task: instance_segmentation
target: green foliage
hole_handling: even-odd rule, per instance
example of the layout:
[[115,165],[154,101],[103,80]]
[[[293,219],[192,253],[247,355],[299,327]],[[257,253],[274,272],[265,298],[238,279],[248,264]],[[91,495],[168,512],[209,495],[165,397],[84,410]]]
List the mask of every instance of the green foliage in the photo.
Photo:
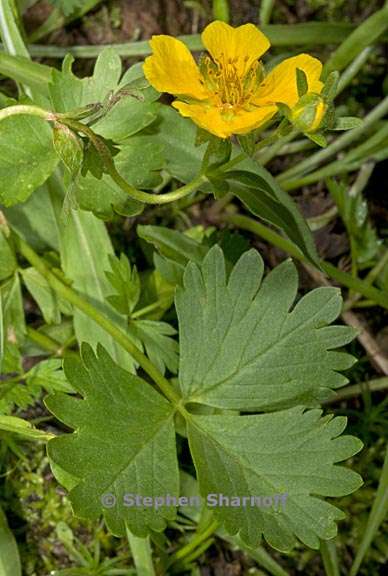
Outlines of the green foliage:
[[[329,416],[322,417],[319,410],[304,411],[299,407],[275,413],[256,416],[193,416],[188,426],[189,441],[199,480],[202,495],[221,494],[228,497],[256,495],[273,499],[267,510],[264,506],[219,506],[214,509],[215,514],[224,524],[229,533],[237,534],[251,547],[257,546],[261,532],[269,544],[282,551],[287,551],[295,545],[295,536],[312,548],[319,548],[319,539],[330,539],[336,535],[336,522],[345,516],[336,508],[316,496],[339,496],[356,490],[361,484],[361,479],[355,472],[332,465],[351,456],[361,449],[361,441],[351,437],[338,437],[346,425],[346,420]],[[273,497],[287,493],[286,504],[276,504]]]
[[[333,371],[353,364],[353,357],[330,350],[351,341],[355,333],[346,327],[327,326],[338,316],[341,303],[338,291],[327,288],[315,290],[303,298],[289,314],[297,286],[295,269],[287,262],[275,269],[259,288],[263,265],[256,251],[245,252],[231,272],[227,286],[223,252],[216,246],[210,250],[200,266],[192,263],[186,267],[183,286],[177,294],[181,355],[179,380],[184,402],[189,406],[193,402],[248,411],[278,408],[298,403],[308,404],[328,388],[342,385],[345,379]],[[335,521],[343,517],[339,510],[316,496],[340,496],[354,491],[361,483],[358,474],[332,465],[351,456],[362,447],[355,438],[337,438],[347,424],[344,418],[321,417],[319,409],[305,412],[302,405],[269,414],[249,416],[219,415],[200,416],[185,411],[188,438],[203,497],[210,493],[232,497],[269,496],[288,493],[289,503],[284,510],[264,509],[259,507],[215,509],[215,513],[231,534],[238,532],[248,546],[257,546],[262,533],[270,544],[281,550],[291,549],[297,538],[309,546],[319,547],[319,538],[330,539],[335,533]],[[51,395],[46,402],[49,409],[65,424],[76,430],[75,434],[61,436],[50,441],[49,454],[54,466],[71,475],[70,497],[77,515],[95,520],[102,513],[114,534],[123,534],[124,522],[139,536],[164,528],[163,518],[173,520],[176,509],[165,505],[139,508],[125,504],[125,494],[148,496],[177,495],[177,467],[173,422],[174,408],[145,382],[120,368],[100,346],[96,357],[88,345],[82,349],[83,365],[76,361],[65,360],[65,372],[72,387],[82,396],[81,400],[61,394]],[[159,322],[137,324],[150,359],[160,367],[163,347],[167,367],[173,372],[167,361],[168,346],[162,337],[171,334]],[[153,352],[144,334],[146,330],[159,348]],[[150,333],[159,329],[159,341]],[[311,383],[311,365],[316,373]],[[57,478],[68,485],[62,473]],[[297,472],[303,468],[303,475],[300,479]]]
[[0,576],[21,576],[21,565],[20,558],[15,538],[8,525],[6,516],[0,507]]
[[[220,188],[224,182],[224,188],[230,186],[231,191],[240,198],[252,213],[268,221],[276,226],[280,226],[310,260],[316,263],[317,257],[311,234],[304,220],[293,202],[283,191],[268,171],[251,158],[246,158],[239,165],[240,170],[225,172],[221,171],[215,172],[214,168],[210,170],[209,175],[212,182],[216,176]],[[159,113],[159,122],[157,126],[157,133],[150,136],[153,142],[162,143],[167,170],[176,178],[184,182],[190,181],[200,170],[205,149],[204,144],[196,146],[196,129],[176,112],[165,105]],[[232,159],[238,153],[235,149],[232,153]]]
[[58,160],[52,144],[51,128],[41,119],[25,116],[2,120],[0,127],[0,202],[7,206],[25,201],[35,189],[44,183],[56,167]]
[[25,334],[25,321],[20,281],[18,274],[16,274],[0,286],[0,373],[17,372],[21,372],[21,347],[23,343]]
[[[319,288],[304,296],[290,312],[297,293],[297,274],[294,265],[288,261],[277,267],[261,282],[264,266],[259,254],[253,250],[243,254],[227,279],[224,257],[220,249],[214,247],[209,251],[200,268],[193,263],[188,265],[184,278],[184,289],[178,289],[176,301],[180,327],[181,362],[180,367],[180,384],[185,401],[203,403],[218,407],[248,411],[267,410],[298,404],[310,405],[326,399],[331,390],[344,385],[347,381],[338,371],[349,367],[355,362],[351,356],[332,350],[350,342],[355,336],[354,329],[342,326],[328,326],[340,313],[342,301],[339,291],[334,288]],[[310,377],[314,365],[314,378]]]
[[367,203],[361,192],[348,187],[345,182],[340,182],[330,179],[328,182],[328,188],[338,208],[338,211],[347,229],[350,239],[354,261],[361,266],[370,263],[376,256],[380,248],[381,243],[373,226],[369,218]]
[[175,374],[178,369],[178,343],[171,337],[176,334],[176,330],[166,322],[161,322],[150,320],[131,320],[129,327],[129,333],[139,342],[141,347],[146,351],[147,355],[160,372],[164,374],[166,367],[171,373]]
[[65,16],[69,16],[82,7],[84,3],[84,0],[50,0],[50,3],[61,10]]
[[[63,569],[45,556],[22,567],[26,573],[131,574],[144,568],[150,573],[195,573],[194,564],[216,535],[241,548],[271,574],[286,574],[260,545],[262,538],[277,550],[294,552],[296,570],[310,573],[306,558],[314,558],[313,573],[321,569],[316,557],[302,545],[322,551],[326,571],[336,573],[327,556],[337,546],[345,559],[361,544],[353,574],[383,521],[385,466],[370,520],[361,495],[341,502],[324,500],[349,495],[361,485],[360,475],[338,464],[358,453],[362,444],[355,437],[342,435],[347,418],[323,414],[318,404],[332,399],[347,380],[343,373],[355,360],[342,349],[354,339],[355,330],[333,323],[342,311],[339,288],[320,288],[299,296],[296,266],[289,259],[266,274],[251,233],[260,235],[302,261],[322,268],[350,289],[347,305],[373,306],[385,302],[383,293],[370,285],[379,273],[383,283],[386,274],[377,258],[381,243],[369,219],[359,177],[350,190],[332,181],[328,185],[351,242],[352,276],[341,269],[348,264],[343,258],[336,268],[318,257],[310,229],[287,190],[349,172],[371,173],[368,163],[385,159],[388,128],[382,120],[388,109],[385,99],[361,121],[353,116],[362,106],[344,98],[340,117],[332,101],[353,78],[364,49],[387,31],[386,7],[366,19],[328,59],[322,94],[309,95],[305,72],[295,71],[299,102],[292,110],[281,105],[273,123],[228,141],[213,137],[158,100],[160,94],[145,81],[141,62],[123,72],[121,59],[113,48],[102,49],[91,76],[79,78],[73,73],[73,56],[66,56],[61,70],[29,60],[12,2],[8,2],[0,28],[6,53],[0,55],[0,73],[16,81],[21,100],[16,104],[0,93],[0,283],[0,411],[2,488],[14,470],[3,465],[9,452],[25,461],[32,455],[31,442],[47,442],[52,473],[67,490],[76,516],[88,519],[95,535],[101,514],[112,534],[128,537],[136,570],[121,564],[120,543],[100,556],[99,541],[90,553],[90,544],[81,527],[81,543],[69,526],[70,508],[59,507],[52,484],[46,497],[47,460],[39,453],[40,468],[34,483],[22,481],[23,518],[34,521],[40,508],[45,523],[35,540],[46,543],[56,526],[55,545],[68,554]],[[349,31],[347,25],[312,23],[268,30],[279,46],[295,38],[300,46],[313,32],[315,44]],[[357,400],[351,424],[366,442],[384,433],[385,401],[360,412]],[[193,491],[204,499],[196,509],[128,505],[127,493],[150,497],[190,495]],[[280,151],[275,170],[283,166],[284,156],[310,149],[306,138],[290,143],[298,130],[323,149],[275,178],[264,166]],[[0,574],[10,576],[21,572],[6,522],[0,510]],[[70,21],[90,8],[93,2],[51,0],[59,10],[36,33],[49,30],[53,19]],[[350,547],[334,537],[344,508],[357,518]],[[260,17],[265,25],[278,13],[273,0],[261,2]],[[207,500],[209,493],[239,502],[213,508]],[[213,9],[223,21],[229,19],[228,2],[213,2]],[[344,157],[338,153],[366,133],[369,138]],[[146,42],[119,48],[127,54],[150,50]],[[159,534],[167,527],[179,533],[175,552],[170,556],[170,532]],[[36,54],[58,54],[59,47],[31,45]],[[377,536],[373,558],[381,564],[385,547]],[[273,267],[279,254],[264,246],[265,262]],[[365,472],[371,450],[366,450],[354,466]],[[231,233],[229,227],[248,221],[245,236]],[[40,411],[43,394],[48,393],[47,407],[60,423]],[[350,130],[348,135],[325,139],[325,130]],[[152,567],[151,542],[160,557],[159,566]],[[267,498],[272,505],[252,505],[251,497]],[[356,270],[374,267],[366,279],[358,278]],[[76,54],[96,53],[99,47],[80,47]],[[269,226],[236,212],[248,211]],[[368,478],[367,497],[372,504],[373,491]],[[173,207],[144,208],[174,201]],[[381,470],[369,472],[376,484]],[[187,41],[198,48],[198,37]],[[7,566],[10,549],[13,567]]]
[[13,250],[7,238],[5,233],[0,229],[0,281],[4,280],[11,276],[15,271],[17,267],[17,263],[15,255]]
[[129,261],[125,255],[121,253],[120,258],[110,255],[109,260],[111,271],[106,271],[106,276],[116,293],[107,297],[107,299],[115,308],[119,312],[123,314],[130,315],[138,302],[141,288],[140,283],[140,279],[136,267],[131,268]]
[[[97,358],[86,344],[82,351],[84,365],[75,361],[66,361],[65,366],[66,375],[75,390],[82,395],[83,400],[72,399],[59,394],[50,396],[46,401],[48,408],[65,424],[77,429],[77,434],[62,436],[51,441],[49,445],[49,457],[77,479],[77,486],[70,491],[70,499],[75,510],[78,515],[96,520],[103,509],[106,522],[115,535],[125,535],[125,521],[132,531],[139,536],[146,535],[149,529],[160,531],[165,527],[165,521],[175,519],[174,507],[148,508],[140,511],[135,507],[124,507],[124,497],[127,492],[152,497],[162,494],[177,495],[179,484],[174,435],[173,410],[166,400],[144,381],[126,372],[112,361],[106,352],[100,347]],[[110,507],[109,499],[103,497],[111,493],[116,500],[117,506]]]

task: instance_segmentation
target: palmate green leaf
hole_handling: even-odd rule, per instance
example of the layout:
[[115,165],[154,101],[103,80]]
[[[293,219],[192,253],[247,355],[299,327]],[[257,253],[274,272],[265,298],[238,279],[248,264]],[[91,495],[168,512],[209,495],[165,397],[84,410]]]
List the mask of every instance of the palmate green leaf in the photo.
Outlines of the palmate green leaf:
[[348,380],[336,371],[349,368],[354,362],[353,356],[333,350],[348,343],[355,337],[355,330],[345,326],[328,326],[340,315],[342,300],[338,288],[318,288],[307,294],[292,308],[297,294],[298,280],[296,269],[292,261],[286,261],[269,273],[262,283],[264,265],[260,255],[254,250],[247,251],[239,260],[227,278],[224,256],[220,248],[216,245],[208,253],[201,266],[193,263],[188,264],[184,277],[184,287],[177,290],[176,305],[179,321],[180,347],[180,386],[185,400],[217,407],[249,411],[268,410],[300,404],[315,405],[332,394],[332,390],[345,384]]
[[25,376],[26,382],[29,387],[38,388],[43,388],[48,392],[74,392],[68,381],[62,368],[62,360],[54,358],[49,358],[51,359],[44,360],[35,365],[31,370],[29,370]]
[[[319,548],[319,539],[330,539],[336,535],[336,522],[344,517],[344,513],[318,496],[340,496],[348,494],[359,488],[362,483],[360,476],[353,471],[333,465],[350,457],[361,449],[362,444],[357,438],[346,436],[338,437],[346,426],[346,417],[321,416],[321,410],[303,411],[302,406],[275,413],[255,416],[193,416],[188,423],[189,442],[196,468],[202,496],[207,499],[209,494],[228,496],[230,505],[223,504],[213,508],[215,515],[232,535],[238,533],[242,540],[252,547],[259,545],[261,533],[270,545],[282,551],[288,551],[294,546],[297,538],[309,547]],[[272,498],[255,506],[250,503],[251,496]],[[279,499],[284,494],[284,503]],[[243,497],[248,497],[243,506]]]
[[[77,431],[73,434],[58,437],[49,442],[48,451],[50,459],[67,473],[78,479],[77,485],[71,490],[69,496],[77,516],[96,519],[103,513],[108,526],[114,534],[122,537],[125,533],[125,522],[133,533],[144,537],[150,529],[160,531],[164,529],[167,520],[173,520],[177,511],[172,507],[148,508],[124,507],[124,495],[129,493],[152,497],[168,494],[178,496],[179,482],[172,406],[147,383],[127,372],[114,363],[108,354],[100,346],[96,357],[88,345],[84,345],[82,350],[83,364],[73,360],[65,360],[65,372],[70,383],[84,399],[80,400],[61,394],[50,395],[46,401],[48,408],[63,422]],[[113,495],[117,505],[111,508],[103,506],[104,494]]]
[[[269,544],[282,551],[290,550],[298,539],[310,547],[319,548],[319,539],[330,539],[336,535],[335,522],[344,517],[341,511],[323,500],[322,496],[340,497],[356,490],[362,484],[359,475],[345,468],[333,465],[352,456],[361,449],[361,442],[354,438],[340,435],[346,424],[346,417],[321,416],[321,410],[306,411],[300,406],[275,413],[247,416],[225,415],[200,416],[192,414],[187,417],[188,438],[203,498],[230,534],[238,534],[249,547],[257,547],[263,534]],[[175,506],[125,507],[125,494],[154,497],[179,496],[179,479],[176,457],[172,406],[144,381],[131,375],[115,364],[100,346],[97,357],[86,344],[82,351],[83,364],[77,360],[64,361],[67,379],[82,399],[62,394],[50,395],[46,401],[48,409],[65,424],[76,431],[50,440],[48,450],[54,474],[70,491],[70,498],[76,515],[95,520],[103,513],[109,528],[118,536],[123,535],[125,522],[136,535],[144,536],[152,530],[163,530],[166,521],[174,520]],[[254,497],[272,499],[259,502]]]
[[43,184],[54,170],[59,161],[52,144],[52,132],[50,127],[42,120],[34,117],[20,116],[5,119],[1,122],[0,129],[0,203],[9,206],[25,201],[33,192],[37,188]]
[[64,59],[61,71],[57,70],[52,70],[52,80],[49,86],[51,100],[54,110],[62,113],[70,111],[92,104],[102,103],[106,97],[110,92],[115,90],[118,85],[122,70],[121,59],[114,49],[108,47],[100,55],[96,62],[94,70],[93,76],[81,79],[74,75],[72,71],[72,66],[74,61],[74,57],[69,55]]
[[121,313],[129,316],[132,312],[139,300],[141,291],[140,278],[136,268],[131,266],[127,257],[122,253],[119,258],[113,255],[109,255],[109,262],[111,270],[105,272],[107,278],[116,294],[109,295],[107,299],[116,310]]
[[152,320],[131,320],[129,326],[129,334],[133,335],[134,339],[140,342],[152,363],[158,368],[160,372],[165,373],[166,368],[175,375],[178,369],[178,355],[179,347],[177,341],[172,338],[177,332],[172,326],[165,322],[161,322]]

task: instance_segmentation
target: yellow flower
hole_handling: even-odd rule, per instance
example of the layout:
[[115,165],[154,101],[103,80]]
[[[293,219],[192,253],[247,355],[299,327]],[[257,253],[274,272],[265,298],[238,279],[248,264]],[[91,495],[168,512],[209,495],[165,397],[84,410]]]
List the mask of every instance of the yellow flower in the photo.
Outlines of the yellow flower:
[[207,52],[198,66],[186,45],[177,39],[165,35],[153,36],[150,42],[153,54],[145,59],[144,72],[147,79],[158,91],[172,94],[178,98],[172,104],[183,116],[190,117],[199,126],[221,138],[226,138],[234,134],[244,134],[262,126],[277,113],[277,103],[287,104],[291,109],[299,102],[296,74],[298,68],[304,71],[308,84],[308,93],[320,94],[323,85],[319,80],[322,68],[320,61],[306,54],[302,54],[285,60],[265,76],[259,58],[268,50],[270,43],[263,33],[251,23],[235,28],[221,21],[215,21],[206,27],[202,34],[202,40]]

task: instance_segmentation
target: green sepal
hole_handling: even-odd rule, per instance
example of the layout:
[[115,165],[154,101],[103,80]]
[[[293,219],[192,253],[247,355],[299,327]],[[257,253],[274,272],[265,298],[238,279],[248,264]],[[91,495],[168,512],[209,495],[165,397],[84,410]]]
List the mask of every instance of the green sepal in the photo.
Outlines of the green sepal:
[[322,133],[313,133],[315,134],[310,133],[306,133],[306,136],[312,141],[321,147],[324,148],[326,147],[328,143],[326,138],[325,137]]
[[208,141],[208,145],[205,152],[202,162],[201,171],[206,174],[210,171],[224,164],[229,161],[231,155],[232,147],[230,139],[221,139],[215,136],[211,135]]
[[58,122],[53,126],[53,144],[56,152],[70,174],[72,178],[76,178],[80,172],[82,167],[84,155],[83,144],[82,140],[69,128],[65,125]]
[[229,191],[230,190],[230,186],[228,182],[224,178],[220,178],[210,175],[209,174],[208,179],[211,185],[214,196],[217,199],[223,198]]
[[360,119],[356,117],[341,117],[343,118],[339,118],[335,119],[334,125],[330,128],[330,130],[337,131],[342,131],[351,130],[355,128],[359,128],[363,123],[364,122]]
[[247,155],[251,157],[254,156],[256,149],[256,138],[255,131],[253,131],[247,134],[241,134],[237,136],[238,141],[242,149]]
[[307,77],[304,71],[304,70],[297,68],[296,71],[296,76],[297,88],[298,94],[300,98],[304,96],[304,95],[308,93],[308,82]]

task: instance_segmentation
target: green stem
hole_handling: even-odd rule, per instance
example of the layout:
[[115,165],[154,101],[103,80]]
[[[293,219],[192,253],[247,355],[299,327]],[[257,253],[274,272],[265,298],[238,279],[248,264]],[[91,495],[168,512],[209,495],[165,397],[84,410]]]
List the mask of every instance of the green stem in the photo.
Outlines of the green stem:
[[346,400],[353,397],[358,396],[367,391],[372,392],[376,392],[383,391],[388,389],[388,377],[381,377],[364,382],[349,386],[347,386],[340,390],[336,391],[335,396],[323,401],[323,404],[330,404]]
[[340,77],[337,89],[337,96],[349,85],[363,67],[373,51],[373,46],[368,46],[355,58],[343,72]]
[[293,140],[299,133],[298,129],[293,129],[287,136],[280,138],[271,146],[258,155],[258,159],[261,165],[265,166],[267,164],[277,155],[282,148]]
[[322,540],[320,548],[322,560],[324,565],[326,576],[340,576],[339,566],[337,553],[335,539],[331,540]]
[[160,195],[147,193],[136,189],[132,186],[120,175],[116,169],[109,149],[101,138],[96,135],[91,128],[77,121],[64,118],[60,120],[70,128],[76,131],[84,134],[89,138],[99,155],[108,173],[112,179],[120,188],[134,199],[140,202],[150,204],[156,204],[158,205],[172,202],[185,197],[196,191],[207,179],[206,175],[201,174],[184,186],[174,191]]
[[26,331],[29,339],[36,344],[49,352],[51,352],[56,356],[60,357],[65,356],[78,356],[77,353],[70,350],[66,350],[65,347],[55,340],[43,333],[30,327],[27,327]]
[[133,312],[130,317],[130,320],[134,320],[142,317],[160,308],[166,300],[166,298],[161,298],[156,301],[140,309]]
[[356,576],[359,572],[360,567],[368,550],[377,534],[379,529],[386,518],[388,513],[388,447],[387,445],[384,462],[380,477],[379,484],[369,516],[365,528],[364,528],[361,541],[358,546],[356,555],[350,571],[350,576]]
[[[257,221],[242,215],[227,215],[223,217],[224,221],[255,234],[276,246],[293,257],[302,262],[307,263],[306,258],[293,243],[276,232]],[[363,295],[365,297],[372,300],[384,308],[388,310],[388,294],[374,287],[369,285],[359,278],[355,278],[326,261],[322,260],[319,262],[323,271],[329,276],[348,288]]]
[[41,108],[37,106],[31,105],[16,105],[4,108],[0,110],[0,122],[5,119],[17,115],[24,115],[35,116],[40,118],[49,122],[56,120],[55,114],[54,114]]
[[[376,279],[380,273],[385,267],[388,263],[388,250],[386,250],[384,254],[373,268],[372,268],[364,279],[365,284],[371,285]],[[344,307],[345,311],[350,309],[357,303],[360,298],[360,294],[356,294],[351,297],[345,302]]]
[[357,162],[346,164],[342,159],[329,164],[326,166],[303,177],[291,178],[288,180],[282,181],[282,186],[283,190],[288,191],[296,190],[300,188],[326,179],[332,177],[348,173],[356,170],[360,168],[361,162]]
[[263,26],[268,25],[270,21],[275,2],[275,0],[262,0],[260,8],[259,16],[260,24]]
[[86,300],[70,287],[62,282],[50,269],[46,264],[25,241],[19,237],[16,239],[20,252],[33,267],[42,275],[57,294],[72,304],[97,323],[121,345],[134,359],[151,378],[163,393],[171,402],[180,413],[186,418],[189,415],[182,405],[180,396],[175,391],[169,382],[159,371],[153,364],[129,338],[124,332]]
[[198,547],[217,531],[219,527],[219,523],[214,519],[205,530],[200,532],[193,537],[188,544],[184,546],[180,549],[173,555],[172,562],[175,562],[183,559],[192,554],[197,547]]
[[325,226],[338,215],[338,209],[336,204],[329,209],[325,212],[317,216],[308,218],[307,221],[309,227],[311,231],[317,231]]
[[[292,24],[281,24],[262,26],[262,31],[269,39],[272,46],[296,46],[338,44],[351,34],[355,26],[347,23],[315,22]],[[44,58],[63,58],[69,53],[78,58],[96,58],[106,48],[113,47],[121,57],[131,57],[146,56],[151,54],[151,49],[148,41],[137,41],[120,44],[77,46],[65,46],[41,45],[32,43],[27,46],[31,57]],[[202,51],[203,47],[199,34],[179,36],[178,39],[183,41],[192,51]],[[38,40],[38,34],[34,32],[34,41]]]

